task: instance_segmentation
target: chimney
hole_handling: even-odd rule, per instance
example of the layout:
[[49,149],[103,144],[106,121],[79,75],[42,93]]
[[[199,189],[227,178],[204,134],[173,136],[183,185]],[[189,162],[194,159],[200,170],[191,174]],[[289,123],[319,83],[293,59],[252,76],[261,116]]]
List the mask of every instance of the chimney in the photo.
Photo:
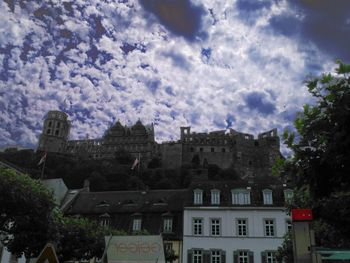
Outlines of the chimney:
[[84,182],[83,186],[83,190],[85,190],[87,192],[91,191],[90,190],[90,183],[88,179],[85,179]]

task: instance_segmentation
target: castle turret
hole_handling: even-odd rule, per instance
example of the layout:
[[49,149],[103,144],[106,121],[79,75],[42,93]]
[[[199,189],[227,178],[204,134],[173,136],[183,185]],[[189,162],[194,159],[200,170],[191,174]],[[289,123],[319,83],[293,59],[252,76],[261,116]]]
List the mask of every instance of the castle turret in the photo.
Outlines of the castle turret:
[[42,133],[40,136],[39,141],[38,150],[50,152],[64,152],[69,135],[70,126],[70,122],[66,113],[59,111],[49,111],[44,122]]

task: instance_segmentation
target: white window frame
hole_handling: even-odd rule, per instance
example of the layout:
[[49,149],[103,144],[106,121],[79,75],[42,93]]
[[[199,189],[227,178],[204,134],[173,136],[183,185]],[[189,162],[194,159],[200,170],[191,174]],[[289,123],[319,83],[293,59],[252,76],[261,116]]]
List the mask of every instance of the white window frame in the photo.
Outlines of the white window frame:
[[199,189],[195,189],[194,192],[194,201],[193,199],[194,204],[201,205],[203,202],[203,190]]
[[272,205],[273,203],[273,197],[272,190],[268,189],[264,189],[263,192],[263,201],[265,205]]
[[249,263],[249,251],[243,250],[239,250],[238,253],[238,263]]
[[220,236],[221,234],[221,219],[219,218],[211,218],[210,221],[210,235],[213,236]]
[[163,219],[163,232],[172,232],[173,222],[173,218],[171,217],[167,217]]
[[211,204],[214,205],[220,205],[220,190],[216,189],[212,189],[214,190],[211,190]]
[[265,254],[266,259],[265,262],[262,263],[275,263],[277,262],[276,257],[276,251],[266,251]]
[[221,251],[216,249],[215,250],[211,250],[210,253],[210,263],[221,263]]
[[133,232],[140,231],[141,231],[142,219],[140,218],[134,218],[133,221],[132,230]]
[[198,249],[194,249],[192,255],[192,262],[195,263],[202,263],[203,261],[203,251]]
[[192,232],[194,236],[202,236],[203,234],[203,218],[193,218],[192,221],[192,227],[193,231]]
[[106,217],[100,217],[100,226],[103,227],[108,227],[110,223],[110,218]]
[[232,200],[232,204],[237,205],[248,205],[251,203],[250,196],[250,191],[245,189],[233,189],[235,190],[231,190]]
[[[236,221],[236,231],[237,231],[236,235],[239,237],[247,237],[248,235],[248,219],[246,218],[237,218]],[[245,234],[241,234],[240,231],[241,228],[244,228],[245,232]]]
[[267,237],[275,237],[276,235],[275,219],[267,218],[265,218],[264,221],[264,236]]

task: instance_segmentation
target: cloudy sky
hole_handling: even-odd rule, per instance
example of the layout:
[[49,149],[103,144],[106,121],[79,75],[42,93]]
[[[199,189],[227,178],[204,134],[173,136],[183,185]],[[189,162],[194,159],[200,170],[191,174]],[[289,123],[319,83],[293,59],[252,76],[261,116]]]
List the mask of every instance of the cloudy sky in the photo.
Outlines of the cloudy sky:
[[84,138],[88,133],[91,138],[101,137],[106,129],[119,119],[124,124],[130,125],[140,118],[143,123],[154,123],[157,142],[179,139],[179,126],[191,126],[195,132],[232,128],[239,131],[255,134],[277,127],[280,134],[286,128],[291,128],[295,112],[301,110],[302,104],[313,102],[302,81],[306,79],[334,69],[334,62],[337,58],[350,63],[350,1],[346,0],[135,0],[1,0],[0,5],[0,145],[19,144],[35,148],[42,126],[42,121],[47,111],[57,109],[67,112],[72,120],[71,139]]

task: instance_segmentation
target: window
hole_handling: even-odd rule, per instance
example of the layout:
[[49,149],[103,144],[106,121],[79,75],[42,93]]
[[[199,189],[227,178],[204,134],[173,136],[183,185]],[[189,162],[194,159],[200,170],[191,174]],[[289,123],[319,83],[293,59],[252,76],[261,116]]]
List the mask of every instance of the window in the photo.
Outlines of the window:
[[165,218],[163,222],[163,231],[166,232],[172,232],[172,228],[173,220],[172,218]]
[[193,250],[193,263],[202,263],[202,251],[200,250]]
[[192,146],[190,149],[190,152],[194,152],[194,148]]
[[210,263],[221,263],[221,255],[220,250],[212,250],[211,252]]
[[285,201],[288,205],[289,204],[292,202],[293,198],[293,190],[289,189],[285,189],[287,190],[284,190],[284,195]]
[[56,128],[59,128],[60,126],[60,122],[56,123]]
[[48,129],[47,132],[47,134],[50,134],[51,133],[51,129]]
[[109,225],[109,220],[110,222],[109,218],[101,218],[100,221],[100,226],[103,227],[108,227]]
[[287,219],[286,222],[286,228],[287,232],[291,232],[292,230],[292,225],[291,220]]
[[193,221],[193,235],[203,235],[203,219],[199,218],[194,218]]
[[248,236],[248,220],[246,219],[237,219],[237,236],[244,237]]
[[238,263],[249,263],[249,260],[248,251],[239,251],[238,254]]
[[273,219],[265,219],[264,222],[264,226],[265,236],[270,237],[276,236],[275,235],[275,228],[274,224],[275,224]]
[[278,262],[276,260],[276,252],[268,251],[270,252],[266,252],[266,261],[263,263],[267,262],[265,263],[274,263]]
[[141,229],[141,218],[134,218],[133,221],[132,231],[140,231]]
[[211,152],[215,152],[214,148],[211,148]]
[[48,127],[51,127],[52,126],[52,122],[51,121],[48,123]]
[[215,189],[216,190],[211,190],[211,204],[219,205],[220,203],[220,191]]
[[269,205],[273,204],[272,191],[273,190],[266,189],[264,190],[263,191],[263,200],[264,204]]
[[222,151],[223,153],[227,151],[226,150],[225,148],[222,148]]
[[250,191],[243,189],[235,189],[237,190],[232,190],[232,204],[236,204],[243,205],[250,204]]
[[58,136],[59,132],[59,130],[56,130],[55,133],[56,136]]
[[202,204],[203,200],[203,191],[199,189],[195,189],[197,190],[194,190],[194,204]]
[[203,148],[200,148],[200,152],[203,152]]
[[220,219],[211,219],[210,225],[211,233],[212,236],[220,236]]
[[110,223],[110,215],[107,213],[104,214],[99,217],[100,226],[103,227],[108,227]]

